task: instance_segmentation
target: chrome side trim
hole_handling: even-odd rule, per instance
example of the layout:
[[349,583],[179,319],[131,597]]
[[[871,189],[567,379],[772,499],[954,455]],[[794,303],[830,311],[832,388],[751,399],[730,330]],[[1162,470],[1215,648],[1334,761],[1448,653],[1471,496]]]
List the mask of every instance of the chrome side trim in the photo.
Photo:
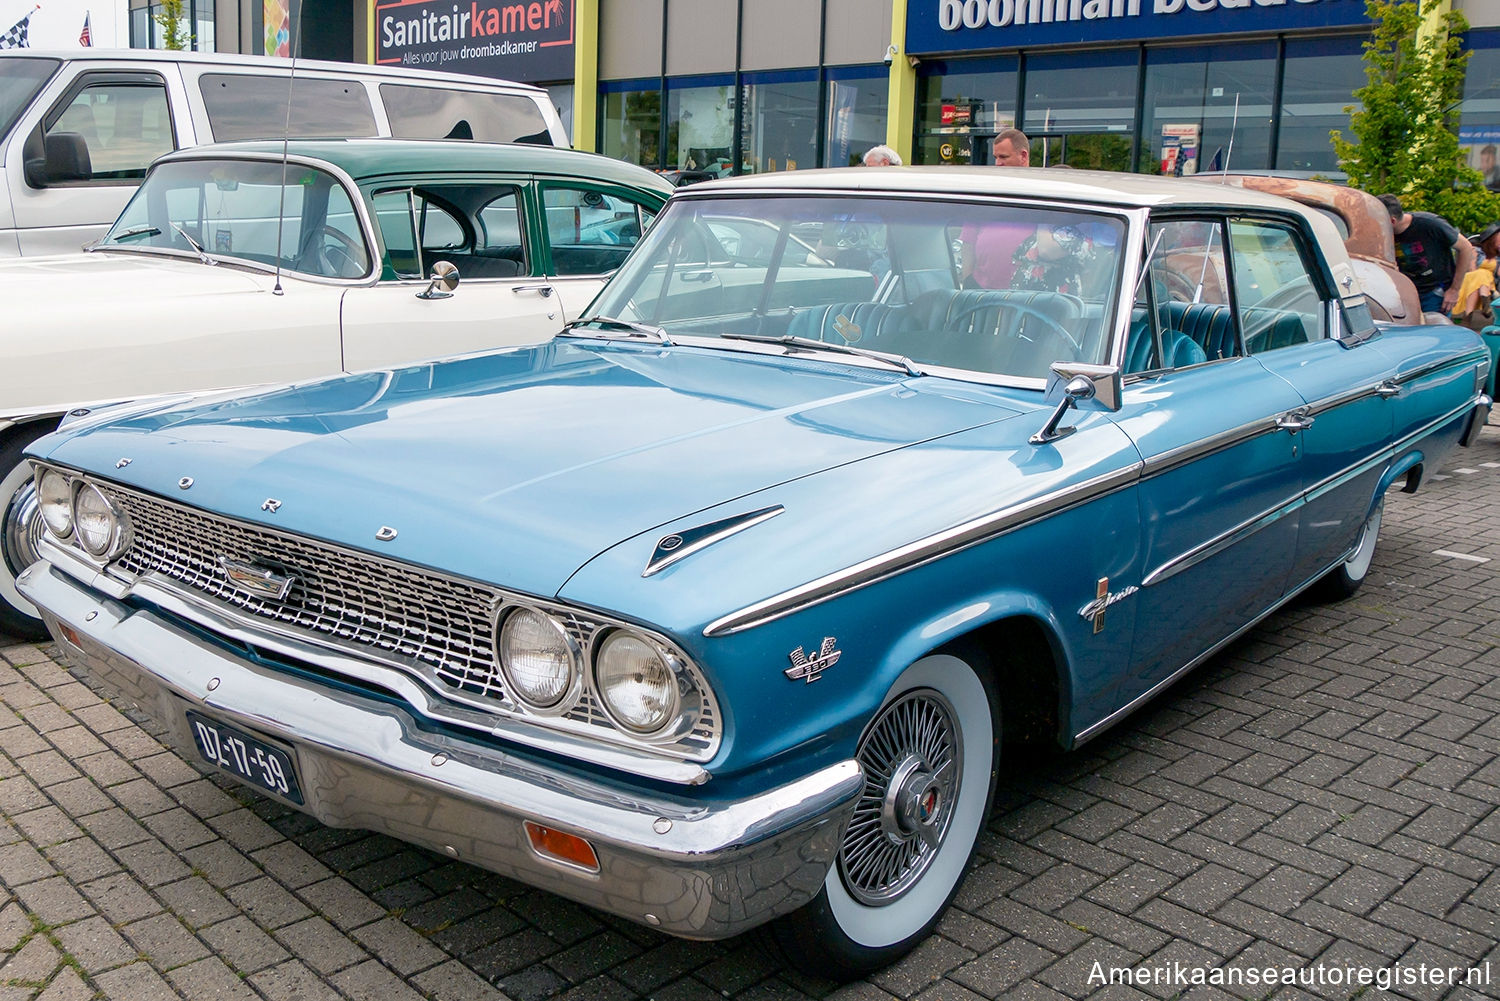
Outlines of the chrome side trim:
[[640,577],[649,577],[683,559],[716,543],[783,513],[785,509],[780,504],[731,517],[665,536],[658,541],[652,555]]
[[1134,484],[1140,477],[1142,464],[1137,462],[1123,468],[983,516],[887,552],[783,592],[719,618],[705,627],[703,635],[710,638],[728,635],[761,625],[988,541],[1026,525]]
[[1183,445],[1147,459],[1142,476],[1142,480],[1162,474],[1215,452],[1227,449],[1265,434],[1276,433],[1280,430],[1277,424],[1281,414],[1264,417],[1224,431],[1202,440]]
[[1387,385],[1387,381],[1342,392],[1311,403],[1306,408],[1310,416],[1316,416],[1339,407],[1376,395],[1387,396],[1382,391],[1382,387]]
[[1231,528],[1212,539],[1170,560],[1147,573],[1142,581],[1142,587],[1149,587],[1162,582],[1241,542],[1303,506],[1306,500],[1300,493],[1296,497]]

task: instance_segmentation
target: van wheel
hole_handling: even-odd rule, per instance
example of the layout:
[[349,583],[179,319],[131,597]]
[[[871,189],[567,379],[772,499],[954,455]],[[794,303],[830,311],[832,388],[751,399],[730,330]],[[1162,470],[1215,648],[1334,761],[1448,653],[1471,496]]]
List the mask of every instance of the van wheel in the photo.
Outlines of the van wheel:
[[999,704],[986,679],[958,657],[941,654],[920,659],[901,675],[862,736],[856,755],[865,773],[865,785],[831,869],[817,898],[771,926],[773,941],[794,965],[812,975],[847,980],[871,973],[897,960],[929,935],[956,892],[986,817],[998,770],[1000,729]]
[[37,430],[24,428],[13,434],[0,447],[0,631],[22,640],[46,639],[46,630],[34,607],[16,589],[16,577],[37,559],[37,544],[42,529],[30,463],[22,457],[22,450],[50,428]]

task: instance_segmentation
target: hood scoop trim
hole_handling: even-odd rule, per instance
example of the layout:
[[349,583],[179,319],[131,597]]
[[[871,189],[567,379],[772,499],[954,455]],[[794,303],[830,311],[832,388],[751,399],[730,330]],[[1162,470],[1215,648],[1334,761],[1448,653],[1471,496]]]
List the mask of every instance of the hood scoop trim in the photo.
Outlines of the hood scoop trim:
[[657,543],[650,560],[641,574],[642,578],[649,577],[679,561],[720,541],[783,513],[784,507],[775,505],[731,517],[664,536]]

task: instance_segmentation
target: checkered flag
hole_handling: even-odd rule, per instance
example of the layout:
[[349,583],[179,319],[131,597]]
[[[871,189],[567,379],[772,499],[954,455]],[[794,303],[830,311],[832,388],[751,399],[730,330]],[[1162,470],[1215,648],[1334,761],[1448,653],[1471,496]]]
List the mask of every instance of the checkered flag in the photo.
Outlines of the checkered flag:
[[0,49],[22,48],[29,47],[29,20],[39,7],[34,9],[17,22],[0,36]]

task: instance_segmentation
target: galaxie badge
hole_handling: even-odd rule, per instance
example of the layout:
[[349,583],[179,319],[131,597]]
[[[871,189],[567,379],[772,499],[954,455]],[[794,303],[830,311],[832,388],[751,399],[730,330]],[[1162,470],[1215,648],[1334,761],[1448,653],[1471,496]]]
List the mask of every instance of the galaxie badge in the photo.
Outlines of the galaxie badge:
[[278,574],[271,570],[221,555],[217,559],[230,583],[241,590],[253,595],[269,597],[278,600],[284,599],[295,580],[292,576]]

